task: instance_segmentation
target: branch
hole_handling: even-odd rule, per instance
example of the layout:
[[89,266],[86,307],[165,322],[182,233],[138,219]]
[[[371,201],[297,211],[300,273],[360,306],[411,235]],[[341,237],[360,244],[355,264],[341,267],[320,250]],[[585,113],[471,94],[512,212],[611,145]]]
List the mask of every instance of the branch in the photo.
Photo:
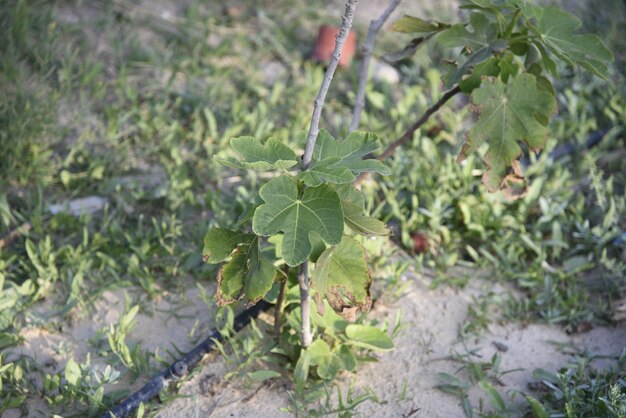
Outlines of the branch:
[[[345,13],[342,18],[342,24],[339,32],[336,38],[336,42],[332,57],[325,73],[322,84],[314,102],[313,112],[304,152],[302,163],[302,170],[306,170],[311,162],[315,145],[319,131],[319,124],[322,110],[329,87],[336,69],[340,61],[341,53],[351,27],[357,0],[347,0]],[[308,347],[312,341],[312,336],[310,322],[310,311],[311,299],[309,287],[308,266],[308,261],[305,261],[300,267],[298,277],[300,293],[301,309],[301,340],[303,348]]]
[[432,106],[411,126],[402,134],[402,136],[389,145],[383,153],[376,159],[383,161],[393,154],[396,148],[412,139],[414,132],[418,129],[435,113],[450,99],[461,91],[459,86],[457,86],[447,92]]
[[357,0],[347,0],[345,13],[342,19],[342,24],[339,32],[336,38],[336,42],[333,54],[324,76],[322,84],[314,102],[314,107],[310,126],[307,138],[302,165],[303,170],[309,167],[311,161],[315,144],[319,131],[319,125],[321,114],[325,99],[327,93],[336,69],[340,60],[342,50],[352,24],[355,9]]
[[370,63],[375,41],[377,35],[383,25],[402,0],[393,0],[383,12],[379,18],[371,21],[366,40],[362,48],[362,59],[360,63],[358,75],[358,85],[355,104],[349,129],[351,132],[356,130],[359,126],[361,114],[365,104],[366,85],[367,85]]

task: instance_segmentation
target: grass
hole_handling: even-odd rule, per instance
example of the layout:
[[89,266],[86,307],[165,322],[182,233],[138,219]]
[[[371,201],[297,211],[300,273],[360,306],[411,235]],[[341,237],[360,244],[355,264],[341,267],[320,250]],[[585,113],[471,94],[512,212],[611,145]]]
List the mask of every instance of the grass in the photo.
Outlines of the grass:
[[[181,300],[193,282],[209,287],[215,270],[201,262],[202,237],[209,225],[232,226],[262,179],[222,169],[210,157],[224,152],[226,142],[235,135],[274,136],[295,148],[300,147],[296,133],[306,128],[323,69],[307,61],[307,46],[328,12],[304,2],[262,2],[256,7],[224,8],[225,4],[192,1],[169,16],[124,0],[110,3],[76,1],[30,2],[13,0],[0,14],[0,87],[0,236],[4,243],[0,248],[0,410],[38,408],[37,398],[58,415],[96,415],[128,393],[129,383],[148,377],[179,353],[148,350],[131,340],[134,313],[153,311],[153,305],[164,299]],[[462,333],[478,334],[488,326],[491,309],[497,308],[508,320],[551,322],[575,332],[584,323],[608,324],[614,303],[626,293],[623,231],[626,227],[625,174],[623,147],[626,105],[617,65],[613,85],[566,72],[558,87],[560,108],[548,149],[530,165],[531,193],[515,203],[485,192],[479,182],[480,164],[473,158],[460,166],[454,160],[467,111],[456,106],[444,109],[391,162],[392,176],[364,185],[373,214],[397,226],[397,242],[411,253],[416,230],[428,236],[429,251],[415,255],[418,264],[442,271],[456,265],[476,266],[494,272],[493,278],[521,290],[514,296],[476,300]],[[390,141],[439,95],[439,73],[433,67],[445,53],[432,46],[398,67],[406,84],[397,89],[384,84],[371,86],[363,126]],[[592,414],[612,410],[624,413],[624,370],[597,375],[583,362],[562,372],[543,397],[537,397],[551,414],[577,407]],[[42,330],[51,334],[93,315],[104,297],[119,291],[125,312],[109,327],[96,330],[89,341],[89,358],[61,345],[58,355],[68,364],[45,366],[31,354],[19,354],[27,332]],[[333,133],[344,135],[354,94],[355,71],[346,71],[336,76],[322,123]],[[101,196],[105,203],[99,211],[78,216],[51,213],[48,205],[86,196]],[[583,143],[591,132],[607,128],[606,138],[595,148],[553,162],[547,154],[561,142]],[[399,279],[408,264],[372,259],[384,276],[382,298],[401,296]],[[340,406],[326,404],[317,411],[349,412],[372,394],[356,394],[349,389],[338,395]],[[258,337],[232,343],[225,352],[243,351],[242,363],[256,366],[261,359],[251,356]],[[623,40],[615,35],[617,22],[604,35],[618,47]],[[390,50],[400,42],[387,33],[380,43]],[[331,399],[322,385],[311,394],[312,399]],[[300,399],[295,408],[311,406]],[[147,405],[152,414],[159,405]]]

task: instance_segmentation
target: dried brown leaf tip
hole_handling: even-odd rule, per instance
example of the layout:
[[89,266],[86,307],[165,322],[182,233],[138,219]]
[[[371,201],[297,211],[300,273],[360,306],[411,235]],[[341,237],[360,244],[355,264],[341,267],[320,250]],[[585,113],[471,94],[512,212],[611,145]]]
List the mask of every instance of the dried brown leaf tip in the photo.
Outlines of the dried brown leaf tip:
[[[499,188],[503,193],[504,197],[509,200],[516,200],[524,197],[528,190],[527,182],[522,171],[520,162],[516,160],[512,164],[510,172],[503,178]],[[485,182],[484,176],[489,175],[487,171],[483,177],[483,182]]]

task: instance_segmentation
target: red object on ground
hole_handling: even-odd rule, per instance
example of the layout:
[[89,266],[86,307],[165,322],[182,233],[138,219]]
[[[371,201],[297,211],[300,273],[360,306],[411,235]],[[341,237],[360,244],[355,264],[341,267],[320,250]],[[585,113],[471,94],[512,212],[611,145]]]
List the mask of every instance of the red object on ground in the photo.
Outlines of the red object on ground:
[[[317,61],[327,64],[329,63],[335,47],[336,37],[339,32],[339,28],[331,26],[321,26],[315,44],[313,52],[313,58]],[[354,56],[356,51],[357,41],[356,33],[350,31],[343,47],[339,65],[344,68],[349,66],[351,61]]]
[[415,253],[423,253],[429,250],[429,244],[428,235],[423,232],[414,232],[410,235],[413,239],[414,245],[414,249]]

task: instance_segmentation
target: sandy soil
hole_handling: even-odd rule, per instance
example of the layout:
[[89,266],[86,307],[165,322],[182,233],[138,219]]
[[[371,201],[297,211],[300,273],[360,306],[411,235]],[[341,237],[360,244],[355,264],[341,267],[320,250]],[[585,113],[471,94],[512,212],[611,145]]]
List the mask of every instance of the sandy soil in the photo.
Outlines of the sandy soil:
[[[437,374],[443,372],[454,374],[460,365],[451,359],[450,354],[478,350],[476,361],[488,361],[497,350],[495,342],[503,349],[501,371],[523,369],[502,376],[500,392],[510,394],[519,391],[528,393],[527,384],[533,380],[532,371],[537,368],[556,370],[571,359],[571,355],[564,352],[563,347],[572,347],[567,352],[583,348],[599,354],[617,354],[626,346],[626,324],[611,328],[596,328],[584,334],[569,336],[560,327],[535,324],[523,325],[519,323],[494,324],[479,338],[463,342],[459,339],[459,328],[466,317],[468,304],[472,302],[472,296],[494,290],[492,284],[476,279],[474,286],[461,291],[450,289],[429,290],[427,286],[428,279],[412,275],[407,278],[414,281],[410,291],[391,306],[377,305],[372,315],[392,318],[398,310],[402,313],[403,330],[395,341],[396,350],[380,355],[379,361],[360,368],[357,375],[343,377],[346,386],[349,382],[362,391],[373,391],[378,399],[361,404],[357,410],[357,417],[464,417],[459,400],[434,388],[439,381]],[[287,390],[292,388],[288,381],[277,381],[252,388],[241,388],[236,381],[224,381],[223,376],[228,367],[218,358],[212,358],[197,376],[184,384],[180,392],[182,397],[168,404],[157,416],[161,418],[188,417],[267,417],[292,416],[278,410],[290,406]],[[474,387],[470,392],[471,404],[476,405],[484,392]],[[519,402],[524,402],[523,397],[518,397]],[[461,372],[459,378],[467,378]]]
[[[512,396],[516,391],[527,392],[527,384],[533,380],[532,371],[537,368],[556,370],[572,358],[571,352],[582,349],[599,354],[618,354],[626,345],[626,323],[613,327],[600,327],[583,334],[567,335],[561,327],[535,324],[507,323],[494,323],[478,338],[460,340],[459,330],[467,315],[467,309],[474,297],[491,292],[505,293],[511,290],[475,277],[464,290],[448,288],[429,289],[430,277],[408,273],[404,279],[412,282],[406,294],[390,304],[376,303],[371,316],[393,319],[398,311],[402,316],[402,329],[395,341],[395,350],[379,355],[379,361],[360,367],[357,374],[342,375],[343,390],[351,383],[357,393],[372,392],[377,399],[365,402],[357,408],[357,417],[463,417],[459,399],[434,388],[439,382],[437,375],[442,372],[456,374],[460,364],[451,359],[451,355],[476,350],[475,361],[488,361],[500,346],[502,360],[501,371],[522,369],[502,376],[499,391]],[[217,353],[206,357],[196,375],[181,386],[178,398],[165,405],[156,416],[161,418],[190,417],[276,417],[293,415],[278,410],[290,407],[289,392],[294,388],[288,379],[274,379],[253,387],[245,386],[239,379],[225,379],[231,369]],[[136,318],[137,324],[127,338],[129,343],[140,343],[143,349],[156,350],[163,354],[174,345],[185,351],[191,349],[213,324],[212,312],[199,296],[197,288],[190,286],[185,295],[171,294],[153,304],[150,311],[140,311]],[[57,332],[31,327],[21,332],[26,342],[13,353],[33,356],[47,373],[61,371],[70,355],[78,362],[84,361],[88,352],[95,352],[89,340],[103,328],[116,323],[125,306],[122,292],[106,292],[96,306],[94,315],[64,326]],[[36,417],[51,416],[43,401],[29,402],[30,416]],[[474,406],[485,393],[477,388],[472,388],[469,395]],[[125,385],[131,390],[137,390],[144,382],[140,381],[131,386],[123,382],[115,389]],[[92,364],[105,365],[105,359],[92,355]],[[20,416],[18,411],[9,411],[3,417],[11,418]],[[477,272],[465,271],[449,273],[477,276]],[[190,338],[189,333],[194,327],[200,331]],[[467,379],[463,371],[458,378]],[[516,401],[523,402],[523,397],[517,396]]]

